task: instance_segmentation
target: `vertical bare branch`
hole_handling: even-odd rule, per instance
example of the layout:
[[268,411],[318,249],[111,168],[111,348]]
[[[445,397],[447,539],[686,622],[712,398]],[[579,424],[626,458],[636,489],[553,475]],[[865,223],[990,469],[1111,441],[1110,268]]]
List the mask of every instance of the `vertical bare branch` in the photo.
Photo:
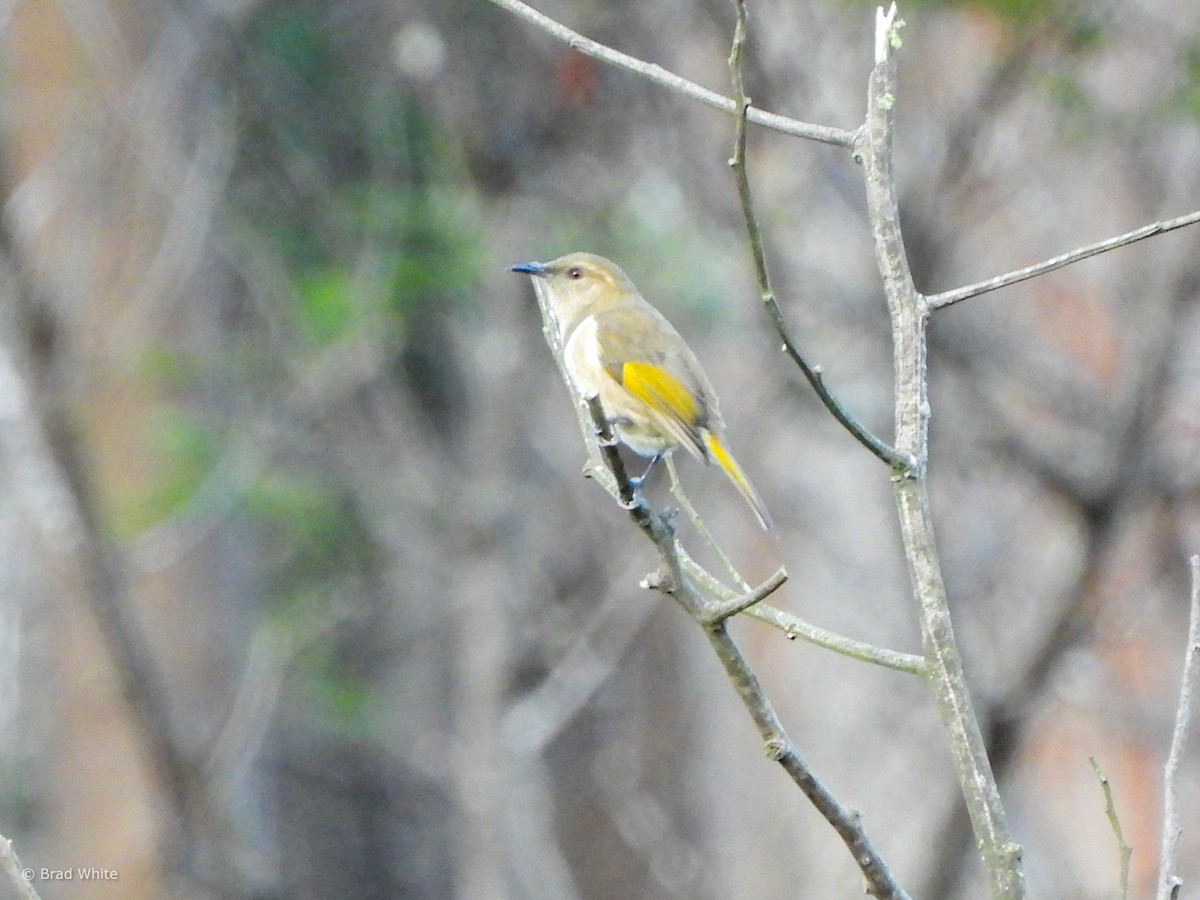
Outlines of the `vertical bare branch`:
[[1188,642],[1186,649],[1180,693],[1170,751],[1164,770],[1164,817],[1157,894],[1157,900],[1177,900],[1183,882],[1175,872],[1177,842],[1181,830],[1177,806],[1178,800],[1178,774],[1186,744],[1196,683],[1200,675],[1200,554],[1190,558],[1191,584]]
[[892,163],[895,92],[896,4],[888,12],[878,10],[875,65],[869,83],[867,121],[855,156],[862,161],[877,258],[888,301],[894,341],[896,450],[916,462],[912,470],[892,477],[913,594],[918,602],[924,652],[929,665],[929,678],[949,741],[960,785],[994,897],[1016,900],[1025,894],[1020,847],[1011,840],[1001,800],[972,703],[954,633],[937,551],[928,493],[928,424],[930,412],[927,372],[928,302],[914,287],[901,232]]

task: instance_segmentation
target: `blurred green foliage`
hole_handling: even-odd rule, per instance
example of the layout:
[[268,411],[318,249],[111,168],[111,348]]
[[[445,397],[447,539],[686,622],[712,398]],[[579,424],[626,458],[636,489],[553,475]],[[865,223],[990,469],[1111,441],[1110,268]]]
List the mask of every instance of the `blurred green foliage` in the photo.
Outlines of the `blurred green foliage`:
[[[438,410],[456,400],[454,361],[443,340],[447,318],[469,312],[482,261],[474,213],[475,196],[465,177],[457,146],[441,133],[417,94],[398,77],[390,58],[372,58],[369,21],[346,26],[342,7],[304,0],[257,5],[237,39],[240,78],[224,84],[228,105],[238,118],[238,149],[228,191],[245,240],[238,250],[270,261],[257,269],[281,276],[228,312],[235,324],[222,330],[224,345],[156,350],[145,374],[178,399],[149,416],[164,464],[153,493],[132,504],[123,527],[134,533],[209,504],[244,521],[254,557],[267,562],[260,615],[293,620],[298,629],[320,614],[337,586],[371,579],[371,541],[328,444],[339,430],[322,428],[321,418],[345,403],[295,410],[296,378],[340,353],[355,357],[366,343],[375,349],[381,386],[392,380]],[[339,728],[358,728],[367,692],[354,666],[346,662],[355,652],[334,642],[319,642],[315,653],[305,655],[306,694],[315,714]],[[222,466],[237,468],[253,435],[244,418],[255,411],[279,423],[250,482],[219,473]]]
[[316,345],[326,345],[344,337],[355,324],[355,287],[352,274],[343,267],[329,266],[319,269],[311,274],[299,276],[297,280],[297,296],[300,325],[305,337]]
[[1173,93],[1170,104],[1172,112],[1200,121],[1200,36],[1197,36],[1180,54],[1180,84]]
[[155,430],[158,437],[157,446],[173,463],[167,476],[161,480],[161,489],[157,497],[158,509],[151,505],[144,510],[151,519],[165,517],[172,512],[185,506],[217,461],[221,437],[200,415],[176,408],[163,408],[158,411]]

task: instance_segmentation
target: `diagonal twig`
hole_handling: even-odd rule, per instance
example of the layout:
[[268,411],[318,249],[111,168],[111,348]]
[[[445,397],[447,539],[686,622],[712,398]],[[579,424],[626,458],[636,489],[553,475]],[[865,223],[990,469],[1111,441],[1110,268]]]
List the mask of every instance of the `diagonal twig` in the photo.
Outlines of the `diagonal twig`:
[[1174,219],[1152,223],[1114,237],[1081,247],[1039,263],[979,282],[925,297],[928,307],[934,310],[1039,276],[1093,256],[1161,234],[1200,222],[1200,210]]
[[799,617],[763,602],[746,610],[746,615],[763,621],[781,630],[790,639],[801,639],[808,643],[837,653],[848,658],[923,677],[929,677],[929,665],[924,656],[881,647],[848,637],[815,625]]
[[[783,632],[789,640],[798,639],[849,658],[898,671],[925,677],[929,675],[929,667],[923,656],[881,647],[834,632],[811,623],[793,614],[762,602],[745,610],[746,616],[758,619]],[[719,581],[697,562],[681,546],[679,556],[684,572],[694,579],[706,590],[722,601],[733,601],[738,595]]]
[[684,491],[674,461],[673,454],[668,454],[665,459],[670,482],[671,493],[702,539],[716,555],[722,565],[744,593],[752,589],[712,534]]
[[757,587],[743,594],[726,601],[717,601],[709,605],[699,618],[701,624],[709,627],[721,624],[731,617],[748,610],[760,604],[787,581],[788,576],[786,570],[781,567],[769,578]]
[[[519,0],[489,0],[494,4],[516,15],[568,44],[575,50],[636,74],[709,106],[731,113],[738,113],[737,105],[734,100],[681,77],[656,64],[646,62],[599,43],[569,28]],[[790,135],[842,147],[850,147],[854,141],[854,132],[828,126],[821,126],[751,107],[747,117],[753,123]]]

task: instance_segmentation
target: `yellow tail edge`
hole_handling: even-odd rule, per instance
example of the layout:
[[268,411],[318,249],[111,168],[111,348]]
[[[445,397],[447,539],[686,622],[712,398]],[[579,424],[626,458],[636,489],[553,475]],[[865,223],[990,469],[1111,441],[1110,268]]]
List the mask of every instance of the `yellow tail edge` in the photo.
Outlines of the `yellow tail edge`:
[[705,431],[704,436],[705,444],[712,458],[726,474],[753,510],[764,530],[771,530],[772,520],[762,500],[736,461],[717,436],[711,432]]

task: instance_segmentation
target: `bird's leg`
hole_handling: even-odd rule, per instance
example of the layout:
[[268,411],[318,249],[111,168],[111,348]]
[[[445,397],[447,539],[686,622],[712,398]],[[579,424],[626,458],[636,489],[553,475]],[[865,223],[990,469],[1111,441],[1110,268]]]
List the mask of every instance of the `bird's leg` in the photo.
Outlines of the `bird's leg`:
[[630,483],[635,492],[639,492],[657,462],[663,457],[664,453],[659,452],[653,456],[643,473],[639,476],[629,478]]

